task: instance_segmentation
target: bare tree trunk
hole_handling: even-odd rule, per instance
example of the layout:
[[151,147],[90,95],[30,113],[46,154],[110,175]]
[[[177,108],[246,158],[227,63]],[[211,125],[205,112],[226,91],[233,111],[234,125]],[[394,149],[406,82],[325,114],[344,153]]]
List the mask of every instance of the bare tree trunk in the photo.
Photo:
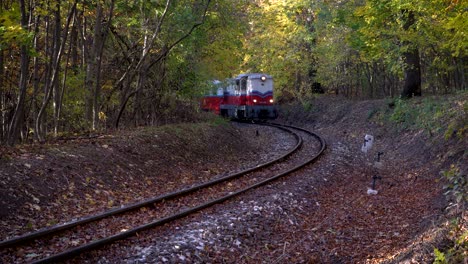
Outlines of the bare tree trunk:
[[[4,51],[0,49],[0,144],[4,142],[6,137],[5,133],[7,129],[6,125],[6,107],[5,92],[6,92],[4,80]],[[0,13],[3,13],[3,1],[0,0]]]
[[[44,60],[43,87],[43,92],[46,96],[48,93],[48,89],[50,88],[50,84],[53,59],[53,41],[51,41],[50,33],[52,25],[50,21],[51,19],[49,15],[44,17],[45,27],[45,33],[44,48],[45,58],[49,58]],[[45,95],[40,103],[38,98],[37,101],[37,106],[35,105],[38,109],[34,111],[36,118],[34,126],[35,128],[35,136],[34,134],[36,140],[40,141],[39,135],[46,133],[46,128],[43,126],[46,122],[46,115],[39,115],[41,107],[46,101],[46,97]],[[34,97],[35,100],[37,93]],[[46,7],[49,8],[49,6]]]
[[[31,100],[31,111],[34,115],[37,111],[36,97],[38,93],[39,89],[40,82],[39,69],[39,59],[36,55],[33,59],[33,94]],[[40,18],[38,15],[35,20],[35,26],[34,33],[33,48],[37,50],[38,48],[38,40],[39,28]],[[32,136],[34,136],[34,140],[38,140],[37,136],[37,132]]]
[[[14,145],[18,139],[20,135],[20,130],[24,123],[24,109],[26,97],[27,87],[27,82],[29,70],[29,61],[28,48],[24,43],[21,47],[20,56],[21,56],[20,63],[20,68],[19,93],[16,107],[9,127],[8,135],[7,144]],[[21,26],[26,30],[28,30],[28,17],[29,15],[26,11],[26,4],[24,0],[19,0],[20,4],[21,18]]]
[[[148,63],[144,62],[141,65],[140,70],[138,70],[137,82],[136,93],[135,92],[134,107],[133,112],[134,118],[133,118],[135,126],[139,126],[142,118],[143,118],[142,111],[141,102],[144,86],[145,88],[146,83],[147,71],[148,69],[146,65]],[[146,31],[145,33],[142,52],[141,57],[143,58],[149,51],[150,46],[149,43],[149,36]]]
[[97,7],[95,24],[93,29],[94,31],[93,39],[91,40],[87,39],[88,44],[90,47],[87,53],[86,60],[86,72],[85,83],[86,89],[88,93],[86,102],[87,105],[86,116],[91,125],[91,129],[94,130],[95,129],[94,120],[94,101],[96,82],[96,76],[97,72],[96,68],[97,62],[97,46],[101,36],[101,26],[103,14],[102,11],[102,6],[98,1]]
[[70,42],[69,49],[67,55],[63,77],[62,83],[62,87],[59,91],[58,99],[56,102],[56,114],[54,118],[55,123],[54,126],[54,133],[56,137],[58,133],[58,128],[60,124],[61,112],[62,112],[63,100],[66,88],[67,77],[68,71],[68,65],[70,60],[72,48],[72,46]]
[[[61,40],[61,22],[60,5],[62,1],[58,0],[57,5],[56,15],[56,19],[55,23],[56,23],[54,36],[54,57],[56,61],[56,65],[53,65],[54,69],[54,75],[57,74],[57,77],[53,76],[54,80],[52,84],[51,90],[53,97],[53,113],[54,131],[54,135],[57,136],[57,127],[58,123],[57,116],[59,101],[60,97],[59,86],[58,74],[60,71],[60,59],[58,58],[62,48],[61,45],[65,45],[65,40]],[[68,31],[63,33],[68,34]],[[67,28],[64,30],[68,30]]]
[[[6,112],[5,91],[6,91],[4,83],[4,54],[3,50],[0,50],[0,145],[5,139],[6,125],[5,127],[6,122],[6,118],[5,114]],[[2,10],[2,5],[0,5],[0,13]]]
[[78,43],[78,29],[79,23],[78,10],[76,10],[75,13],[72,27],[70,35],[70,51],[69,51],[71,58],[71,69],[72,67],[74,73],[76,74],[78,69],[80,65],[79,64]]

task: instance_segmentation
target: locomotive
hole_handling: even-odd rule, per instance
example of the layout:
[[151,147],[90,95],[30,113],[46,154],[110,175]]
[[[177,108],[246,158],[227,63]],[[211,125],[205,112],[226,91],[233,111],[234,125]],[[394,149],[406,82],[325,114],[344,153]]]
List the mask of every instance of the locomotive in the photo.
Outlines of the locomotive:
[[229,79],[222,83],[218,81],[214,83],[216,89],[215,93],[203,97],[201,104],[202,110],[211,111],[224,117],[235,119],[247,119],[251,120],[266,119],[274,119],[278,116],[276,106],[274,105],[273,92],[273,78],[269,75],[261,73],[247,73],[239,75],[233,79]]

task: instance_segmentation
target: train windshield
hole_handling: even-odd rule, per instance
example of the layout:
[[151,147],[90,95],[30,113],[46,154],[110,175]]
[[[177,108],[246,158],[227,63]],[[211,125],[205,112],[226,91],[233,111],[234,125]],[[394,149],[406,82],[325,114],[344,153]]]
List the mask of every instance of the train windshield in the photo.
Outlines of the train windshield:
[[257,92],[264,93],[269,92],[273,90],[273,82],[272,78],[263,78],[265,79],[257,78],[251,78],[253,79],[249,79],[248,92],[250,92],[251,93],[256,91]]

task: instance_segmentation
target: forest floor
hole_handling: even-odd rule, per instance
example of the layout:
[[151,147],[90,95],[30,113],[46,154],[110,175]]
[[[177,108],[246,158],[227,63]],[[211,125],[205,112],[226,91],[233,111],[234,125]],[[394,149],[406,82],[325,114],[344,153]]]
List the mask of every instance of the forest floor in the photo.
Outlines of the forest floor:
[[[445,139],[443,135],[420,130],[399,128],[383,119],[383,115],[392,109],[386,100],[352,101],[330,96],[323,96],[308,103],[307,110],[297,104],[284,107],[282,117],[277,122],[290,123],[307,128],[323,136],[329,144],[325,155],[316,163],[286,178],[249,192],[242,196],[179,221],[175,225],[150,231],[91,254],[84,255],[74,261],[97,263],[364,263],[431,263],[434,258],[434,248],[444,249],[449,246],[450,220],[440,172],[466,157],[466,137]],[[271,147],[283,139],[272,130],[265,128],[255,137],[256,128],[234,125],[215,120],[207,123],[171,125],[57,140],[44,145],[23,145],[12,148],[0,147],[0,240],[118,206],[141,200],[184,187],[236,169],[254,164],[260,159],[267,159]],[[373,149],[366,155],[360,150],[366,133],[375,137]],[[380,177],[376,182],[377,194],[367,194],[375,175]],[[383,152],[379,168],[372,164],[377,152]],[[466,162],[462,164],[462,171],[466,172]],[[24,255],[27,262],[27,252],[18,252]]]

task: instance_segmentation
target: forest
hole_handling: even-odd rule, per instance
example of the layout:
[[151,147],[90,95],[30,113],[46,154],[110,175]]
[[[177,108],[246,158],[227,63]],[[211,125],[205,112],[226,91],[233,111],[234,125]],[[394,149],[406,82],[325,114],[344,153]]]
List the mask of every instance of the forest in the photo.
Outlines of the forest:
[[182,0],[0,0],[0,144],[13,145],[23,142],[44,142],[49,138],[78,132],[160,124],[180,120],[190,119],[198,110],[198,98],[209,89],[210,80],[229,78],[243,72],[266,72],[275,78],[276,102],[301,101],[313,96],[314,85],[322,87],[325,93],[339,94],[351,98],[413,97],[426,94],[439,95],[466,90],[468,51],[468,1],[454,0]]

